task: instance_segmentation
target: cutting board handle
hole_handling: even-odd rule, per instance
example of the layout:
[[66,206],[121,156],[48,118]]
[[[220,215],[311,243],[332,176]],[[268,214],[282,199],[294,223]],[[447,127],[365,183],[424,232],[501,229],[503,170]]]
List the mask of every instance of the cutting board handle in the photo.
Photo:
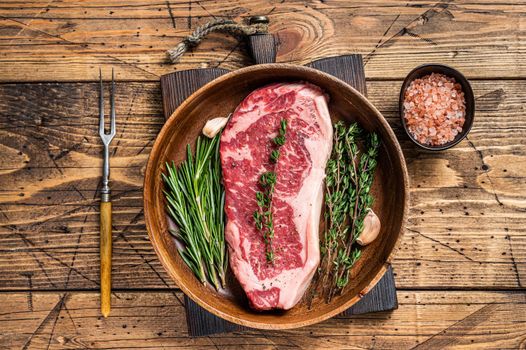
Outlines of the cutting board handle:
[[248,37],[248,44],[250,53],[254,60],[256,64],[272,63],[276,63],[276,40],[273,34],[255,34]]
[[[248,43],[249,51],[254,60],[256,64],[272,63],[276,62],[277,49],[277,44],[275,36],[271,34],[256,33],[252,35],[248,36]],[[252,16],[249,20],[249,24],[269,24],[269,19],[265,16]]]

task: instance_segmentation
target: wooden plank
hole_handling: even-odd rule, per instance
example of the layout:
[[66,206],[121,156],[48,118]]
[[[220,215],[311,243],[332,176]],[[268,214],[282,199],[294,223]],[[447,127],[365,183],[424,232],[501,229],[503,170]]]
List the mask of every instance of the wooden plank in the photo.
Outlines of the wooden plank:
[[370,0],[348,2],[339,0],[276,3],[269,0],[238,0],[226,2],[215,0],[192,4],[185,1],[171,1],[150,3],[139,0],[125,0],[110,4],[99,0],[87,2],[70,0],[58,2],[35,2],[5,1],[0,4],[0,81],[81,81],[97,79],[99,66],[105,71],[116,66],[118,79],[157,81],[160,76],[174,70],[201,67],[219,67],[231,70],[250,64],[245,45],[239,45],[235,39],[216,33],[192,53],[187,54],[177,66],[167,64],[165,51],[175,45],[193,29],[215,17],[227,17],[239,20],[255,14],[268,14],[271,21],[271,31],[279,36],[278,62],[305,63],[323,57],[354,53],[363,53],[366,63],[366,75],[370,78],[402,78],[410,69],[419,64],[433,62],[450,64],[457,67],[470,78],[526,78],[526,62],[523,58],[526,46],[522,26],[525,10],[520,1],[502,3],[488,2],[474,2],[425,1],[402,3],[394,1],[381,2]]
[[419,349],[464,347],[496,349],[515,349],[524,347],[526,336],[526,297],[524,293],[502,292],[453,292],[399,291],[400,308],[396,311],[360,316],[354,316],[333,319],[316,325],[294,330],[280,331],[253,331],[196,338],[188,337],[184,317],[184,311],[180,301],[182,292],[116,292],[113,301],[112,317],[105,319],[99,315],[98,293],[94,292],[36,292],[0,293],[0,347],[7,349],[61,349],[65,348],[118,349],[206,349],[210,348],[233,349],[307,348],[312,349],[386,348],[397,349],[414,348]]
[[[428,153],[416,149],[402,132],[397,117],[397,95],[401,81],[369,82],[367,86],[369,98],[389,120],[401,140],[411,176],[411,209],[407,231],[393,265],[398,288],[461,288],[524,289],[526,274],[526,186],[524,166],[526,156],[523,102],[526,98],[523,80],[473,81],[477,104],[475,122],[469,138],[451,150],[439,153]],[[97,84],[1,84],[0,92],[0,289],[47,289],[98,288],[98,238],[97,189],[99,185],[101,147],[97,132]],[[163,122],[160,94],[157,83],[117,83],[117,114],[119,122],[112,161],[112,174],[114,194],[114,288],[164,288],[174,286],[160,265],[146,234],[142,213],[142,173],[151,145]]]

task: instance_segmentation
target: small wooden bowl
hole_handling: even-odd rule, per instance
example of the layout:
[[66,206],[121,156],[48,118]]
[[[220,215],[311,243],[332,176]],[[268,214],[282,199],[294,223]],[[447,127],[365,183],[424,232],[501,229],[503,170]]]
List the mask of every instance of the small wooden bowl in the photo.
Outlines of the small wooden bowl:
[[[265,64],[248,67],[226,74],[209,83],[190,96],[170,117],[158,135],[150,155],[145,174],[144,191],[144,213],[149,236],[162,264],[168,273],[185,293],[206,310],[231,322],[254,328],[267,329],[285,329],[310,325],[336,315],[353,305],[377,283],[383,275],[399,243],[406,220],[409,199],[407,171],[403,155],[394,133],[384,118],[366,98],[347,84],[329,75],[313,69],[300,66],[280,64]],[[290,311],[257,312],[249,308],[246,297],[233,276],[227,276],[228,284],[226,290],[219,292],[200,283],[179,256],[174,238],[169,233],[161,173],[165,171],[165,162],[173,160],[177,163],[185,159],[185,145],[194,143],[206,121],[214,117],[228,115],[253,90],[274,81],[308,81],[319,86],[330,95],[329,109],[334,120],[359,121],[364,128],[378,133],[382,141],[373,190],[375,200],[374,209],[383,224],[379,238],[363,249],[361,258],[351,271],[351,282],[342,295],[335,297],[329,305],[319,298],[314,298],[312,309],[303,300]]]
[[[399,100],[399,111],[400,119],[404,129],[412,142],[424,149],[431,151],[439,151],[448,149],[454,146],[464,139],[471,129],[474,119],[475,101],[471,85],[464,75],[454,68],[440,64],[425,64],[415,68],[408,74],[403,83],[401,88]],[[405,93],[411,82],[414,80],[430,74],[433,73],[439,73],[455,79],[461,86],[465,96],[466,106],[466,111],[465,122],[460,133],[456,135],[454,140],[444,144],[437,146],[422,144],[415,140],[409,131],[404,116],[404,109],[403,105]]]

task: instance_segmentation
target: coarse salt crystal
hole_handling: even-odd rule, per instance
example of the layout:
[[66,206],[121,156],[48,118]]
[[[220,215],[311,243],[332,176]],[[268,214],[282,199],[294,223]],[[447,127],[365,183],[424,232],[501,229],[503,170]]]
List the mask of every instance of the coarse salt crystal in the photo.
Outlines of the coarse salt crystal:
[[461,90],[461,85],[456,83],[455,79],[441,74],[433,73],[432,74],[413,80],[404,94],[404,118],[409,131],[415,140],[423,144],[436,145],[440,145],[453,140],[457,134],[461,132],[464,123],[465,111],[465,101],[464,94]]

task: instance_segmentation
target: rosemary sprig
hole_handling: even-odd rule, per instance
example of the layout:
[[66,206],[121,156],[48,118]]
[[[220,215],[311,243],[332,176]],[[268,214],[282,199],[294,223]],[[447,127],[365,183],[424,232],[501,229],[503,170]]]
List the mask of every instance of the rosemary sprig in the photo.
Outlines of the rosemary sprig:
[[224,236],[224,191],[221,181],[221,171],[219,155],[219,134],[212,139],[198,137],[194,157],[189,144],[187,148],[187,159],[177,167],[174,162],[166,164],[167,172],[162,175],[166,187],[164,192],[168,203],[167,208],[170,215],[179,228],[170,232],[183,243],[179,251],[181,257],[202,283],[209,282],[217,289],[225,285],[225,277],[228,261]]
[[[267,262],[272,263],[274,260],[274,251],[272,247],[272,241],[274,237],[274,228],[272,210],[272,198],[274,193],[274,189],[276,181],[276,173],[272,171],[267,171],[260,175],[259,184],[262,190],[256,192],[256,200],[258,205],[258,209],[253,214],[256,229],[262,233],[263,238],[265,245],[265,253]],[[279,148],[285,144],[286,140],[286,135],[287,123],[286,119],[281,119],[278,134],[272,141],[278,147],[270,153],[270,162],[276,164],[278,161],[280,154]]]

